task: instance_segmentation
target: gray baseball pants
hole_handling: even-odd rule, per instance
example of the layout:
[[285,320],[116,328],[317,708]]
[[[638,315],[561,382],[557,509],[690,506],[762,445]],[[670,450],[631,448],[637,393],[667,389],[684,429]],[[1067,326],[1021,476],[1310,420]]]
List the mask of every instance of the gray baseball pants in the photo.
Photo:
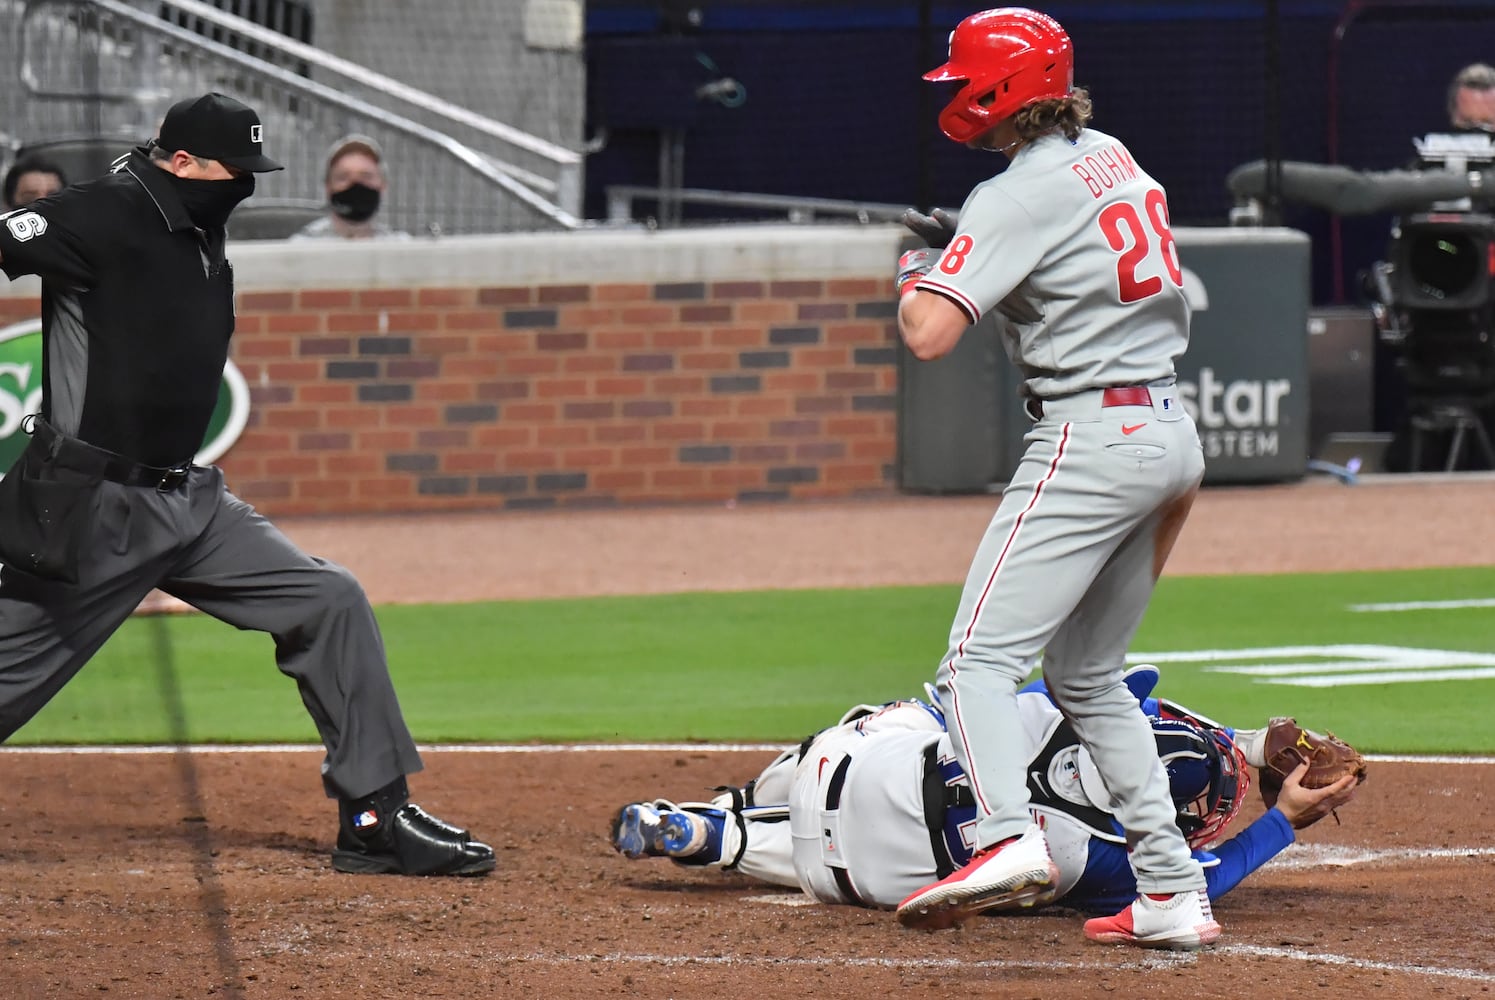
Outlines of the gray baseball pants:
[[93,487],[90,516],[80,523],[78,584],[58,583],[0,567],[0,741],[7,739],[42,708],[76,674],[155,586],[240,629],[263,631],[273,636],[278,669],[293,679],[327,749],[321,773],[329,797],[359,798],[423,767],[393,690],[377,622],[361,586],[347,569],[304,553],[252,507],[228,492],[218,467],[194,467],[185,483],[170,492],[103,481]]
[[978,803],[977,839],[982,848],[1023,833],[1031,820],[1024,762],[1028,755],[1015,692],[1042,657],[1043,674],[1052,697],[1088,748],[1115,805],[1114,813],[1124,827],[1140,891],[1165,893],[1204,888],[1205,878],[1175,822],[1176,812],[1151,730],[1122,681],[1126,650],[1145,613],[1155,582],[1199,485],[1204,467],[1197,431],[1170,387],[1151,390],[1152,405],[1103,406],[1100,390],[1043,403],[1044,412],[1026,438],[1026,451],[973,560],[937,679],[953,747],[972,784]]

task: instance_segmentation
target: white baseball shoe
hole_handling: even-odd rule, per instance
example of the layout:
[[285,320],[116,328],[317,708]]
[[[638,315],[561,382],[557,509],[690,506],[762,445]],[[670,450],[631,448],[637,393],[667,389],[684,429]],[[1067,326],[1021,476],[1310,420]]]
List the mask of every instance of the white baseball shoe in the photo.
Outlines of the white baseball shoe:
[[1222,927],[1213,919],[1210,901],[1205,889],[1164,895],[1141,893],[1127,909],[1112,917],[1089,919],[1084,926],[1085,935],[1091,940],[1104,943],[1122,943],[1143,947],[1178,950],[1197,950],[1216,941],[1222,935]]
[[1050,855],[1041,828],[1030,825],[1021,837],[1012,838],[979,852],[962,868],[906,898],[897,909],[898,920],[905,927],[934,930],[951,927],[980,912],[1029,907],[1053,901],[1059,872]]

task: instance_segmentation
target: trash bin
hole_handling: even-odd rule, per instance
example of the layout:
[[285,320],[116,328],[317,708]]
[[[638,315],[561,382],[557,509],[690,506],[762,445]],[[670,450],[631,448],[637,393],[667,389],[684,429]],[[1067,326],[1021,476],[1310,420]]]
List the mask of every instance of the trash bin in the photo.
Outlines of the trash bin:
[[1205,454],[1207,484],[1273,482],[1303,478],[1307,469],[1309,399],[1308,336],[1310,241],[1306,233],[1284,228],[1247,229],[1233,228],[1201,229],[1182,228],[1173,230],[1192,308],[1190,346],[1178,364],[1180,397],[1197,424]]
[[977,327],[966,332],[949,355],[933,361],[921,362],[904,346],[899,347],[897,402],[897,453],[898,487],[904,491],[926,493],[959,493],[986,492],[1009,475],[1002,428],[1000,380],[1013,377],[990,320],[985,318]]
[[[900,342],[897,366],[897,484],[902,491],[918,493],[979,493],[999,491],[1009,480],[1021,457],[1023,437],[1032,423],[1022,409],[1017,392],[1019,377],[1007,359],[997,335],[995,314],[990,314],[964,333],[950,354],[934,361],[920,361]],[[910,237],[900,250],[924,245]]]

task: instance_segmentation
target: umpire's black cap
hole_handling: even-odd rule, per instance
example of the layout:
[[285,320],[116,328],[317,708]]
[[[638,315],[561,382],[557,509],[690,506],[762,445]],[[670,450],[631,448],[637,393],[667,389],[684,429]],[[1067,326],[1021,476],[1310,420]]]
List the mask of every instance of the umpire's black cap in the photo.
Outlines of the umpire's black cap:
[[182,151],[204,159],[216,160],[228,166],[252,172],[270,172],[284,169],[283,165],[262,154],[262,125],[255,111],[231,97],[215,92],[178,102],[169,109],[163,121],[155,145],[169,152]]

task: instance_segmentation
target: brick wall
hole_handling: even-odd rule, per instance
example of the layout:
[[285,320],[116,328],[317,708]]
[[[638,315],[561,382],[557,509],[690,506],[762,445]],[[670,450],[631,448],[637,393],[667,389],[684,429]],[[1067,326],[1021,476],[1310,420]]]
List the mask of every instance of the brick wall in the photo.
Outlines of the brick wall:
[[887,280],[863,279],[305,290],[242,293],[234,357],[251,388],[251,422],[221,463],[235,492],[268,511],[314,512],[831,496],[888,488],[894,452],[895,330]]
[[[248,243],[234,246],[238,318],[232,356],[250,388],[250,416],[242,436],[219,460],[234,491],[269,514],[533,507],[831,497],[892,490],[895,452],[896,331],[890,271],[901,235],[892,227],[747,227],[710,233],[538,234],[363,245]],[[35,286],[14,286],[0,302],[0,316],[35,316]]]

